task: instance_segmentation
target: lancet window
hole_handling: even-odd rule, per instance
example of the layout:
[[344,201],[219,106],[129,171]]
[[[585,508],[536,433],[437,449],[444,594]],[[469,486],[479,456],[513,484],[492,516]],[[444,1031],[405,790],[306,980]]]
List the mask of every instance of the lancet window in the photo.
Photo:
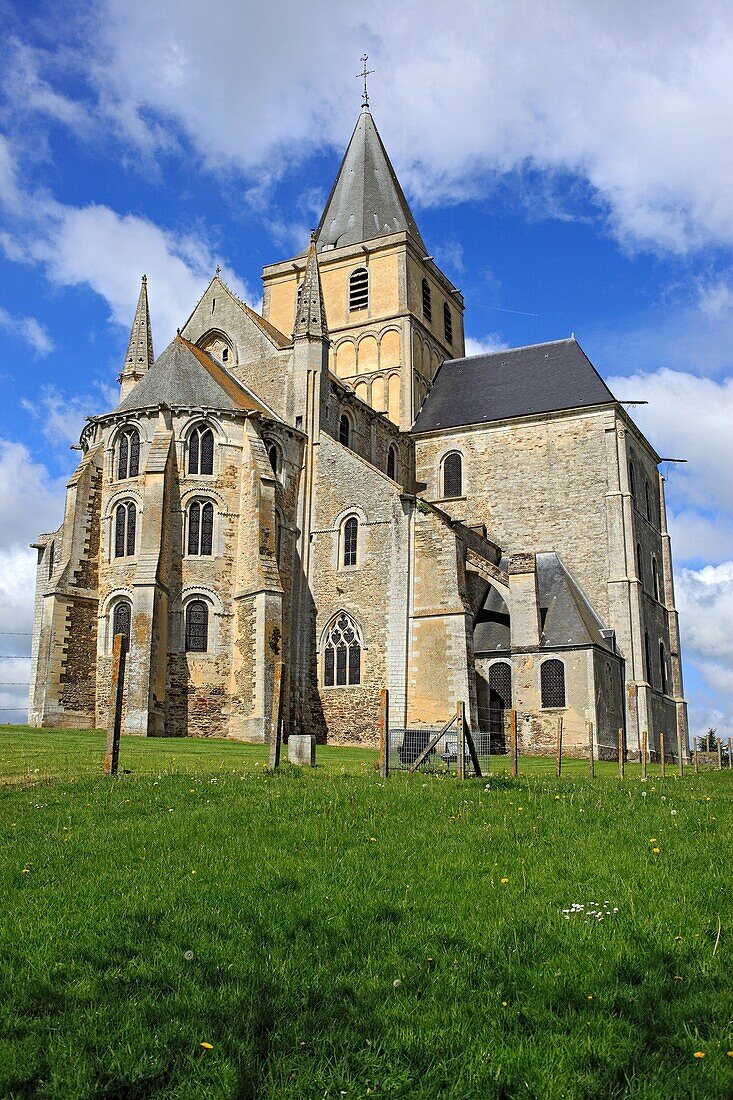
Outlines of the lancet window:
[[194,500],[188,508],[188,530],[187,551],[189,555],[200,556],[211,556],[213,551],[213,504],[209,501],[202,501]]
[[116,558],[135,555],[136,523],[136,505],[132,502],[123,502],[115,508],[114,531],[114,554]]
[[208,652],[208,604],[203,600],[197,599],[189,602],[186,607],[185,618],[185,649],[189,652]]
[[119,634],[124,635],[129,643],[131,630],[131,604],[126,600],[122,600],[115,604],[113,613],[112,634],[113,638]]
[[209,475],[213,473],[214,447],[214,438],[212,430],[204,425],[199,425],[194,428],[189,437],[188,444],[188,470],[189,474]]
[[327,634],[324,650],[324,683],[326,687],[358,685],[361,681],[361,642],[358,628],[352,617],[342,612],[333,622]]
[[462,484],[462,455],[458,452],[452,452],[445,456],[442,466],[442,496],[445,498],[454,498],[462,496],[463,487]]
[[121,480],[138,476],[139,472],[140,442],[140,437],[137,429],[131,428],[123,431],[118,438],[117,451],[117,478]]

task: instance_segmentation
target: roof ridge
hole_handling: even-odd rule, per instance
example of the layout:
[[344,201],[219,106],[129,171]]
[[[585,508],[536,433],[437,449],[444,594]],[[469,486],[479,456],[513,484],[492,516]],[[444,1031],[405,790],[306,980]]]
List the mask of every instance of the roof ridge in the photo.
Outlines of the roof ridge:
[[576,343],[582,352],[582,350],[576,338],[573,336],[568,337],[528,344],[505,348],[490,352],[479,352],[474,355],[445,360],[444,364],[491,357],[499,355],[565,343]]

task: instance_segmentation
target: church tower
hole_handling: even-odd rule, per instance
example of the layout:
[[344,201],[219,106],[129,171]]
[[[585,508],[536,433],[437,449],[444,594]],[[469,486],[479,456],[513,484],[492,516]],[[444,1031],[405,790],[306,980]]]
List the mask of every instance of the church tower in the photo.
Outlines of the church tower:
[[[433,261],[427,250],[366,102],[346,151],[315,235],[326,315],[331,342],[330,368],[363,400],[405,430],[410,429],[442,360],[464,356],[463,297]],[[292,332],[308,256],[305,252],[291,260],[267,266],[263,272],[263,316],[280,331]]]

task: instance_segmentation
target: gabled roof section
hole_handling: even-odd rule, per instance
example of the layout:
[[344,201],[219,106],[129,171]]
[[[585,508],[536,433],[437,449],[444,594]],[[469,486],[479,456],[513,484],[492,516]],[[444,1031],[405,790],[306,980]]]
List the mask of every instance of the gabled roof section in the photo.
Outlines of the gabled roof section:
[[609,643],[602,633],[602,624],[588,601],[579,589],[555,552],[536,554],[537,570],[537,584],[540,607],[546,609],[540,643],[541,647],[554,647],[591,644],[609,648]]
[[223,279],[222,279],[218,268],[215,274],[199,299],[184,325],[181,331],[185,331],[201,303],[213,287],[216,293],[223,291],[254,323],[259,329],[273,344],[277,349],[283,349],[292,345],[292,340],[285,335],[237,296]]
[[412,429],[413,434],[463,426],[469,426],[517,417],[611,403],[615,398],[574,337],[567,339],[448,361],[442,364]]
[[356,244],[398,232],[408,232],[423,251],[427,251],[369,110],[363,109],[342,162],[316,233],[318,250]]
[[207,408],[231,411],[258,412],[273,419],[281,418],[212,357],[179,334],[162,353],[145,376],[116,408],[114,413],[123,413],[157,406]]

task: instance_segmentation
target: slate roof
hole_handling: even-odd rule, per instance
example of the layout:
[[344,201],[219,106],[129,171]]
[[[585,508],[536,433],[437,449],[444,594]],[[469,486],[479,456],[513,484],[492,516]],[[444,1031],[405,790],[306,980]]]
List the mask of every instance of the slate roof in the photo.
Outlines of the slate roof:
[[[555,552],[536,554],[539,607],[544,610],[544,622],[540,640],[540,648],[561,647],[571,645],[596,645],[611,649],[611,642],[603,635],[601,622]],[[474,628],[474,647],[477,654],[509,653],[511,645],[509,613],[505,603],[498,591],[491,587]]]
[[369,111],[364,109],[359,118],[342,162],[316,233],[317,249],[355,244],[397,232],[408,232],[423,251],[427,251],[396,175]]
[[279,419],[274,412],[257,399],[253,393],[213,358],[179,334],[161,354],[150,369],[120,404],[114,409],[114,413],[123,413],[158,406],[205,408],[233,411],[256,411],[273,418]]
[[616,400],[575,339],[572,338],[447,361],[442,364],[412,429],[413,434],[463,426],[468,426],[516,417],[608,403]]

